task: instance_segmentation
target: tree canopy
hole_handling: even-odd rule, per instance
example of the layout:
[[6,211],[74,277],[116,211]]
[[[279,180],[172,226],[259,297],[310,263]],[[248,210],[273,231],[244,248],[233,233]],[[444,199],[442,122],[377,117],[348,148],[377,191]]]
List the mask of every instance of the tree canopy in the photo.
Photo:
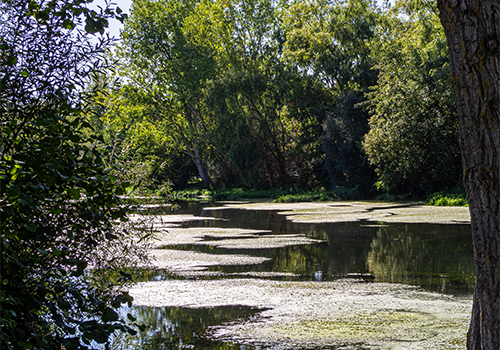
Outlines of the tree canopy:
[[[435,6],[428,2],[401,1],[394,7],[381,7],[369,0],[295,2],[262,0],[243,1],[231,0],[185,2],[136,0],[126,22],[118,55],[122,84],[116,104],[134,105],[146,112],[142,118],[158,124],[168,137],[155,139],[175,144],[180,153],[167,151],[157,164],[179,164],[168,159],[182,159],[184,174],[177,172],[178,177],[198,176],[209,186],[243,186],[249,188],[274,188],[279,187],[343,189],[352,196],[373,195],[377,190],[391,194],[422,196],[441,189],[460,187],[460,160],[456,119],[449,75],[448,54]],[[116,125],[128,112],[117,115],[115,106],[106,111],[108,125]],[[171,181],[176,181],[176,171],[165,171]],[[135,121],[131,120],[126,135],[132,136]],[[189,158],[193,166],[186,166]]]
[[448,188],[460,187],[461,181],[461,160],[458,139],[458,121],[456,115],[450,77],[449,57],[444,32],[438,20],[435,4],[429,1],[419,8],[410,3],[399,2],[387,18],[386,31],[381,38],[375,52],[376,62],[375,66],[379,71],[378,81],[369,94],[370,130],[365,136],[364,147],[371,163],[375,166],[378,176],[378,187],[395,194],[407,191],[416,194],[425,194]]

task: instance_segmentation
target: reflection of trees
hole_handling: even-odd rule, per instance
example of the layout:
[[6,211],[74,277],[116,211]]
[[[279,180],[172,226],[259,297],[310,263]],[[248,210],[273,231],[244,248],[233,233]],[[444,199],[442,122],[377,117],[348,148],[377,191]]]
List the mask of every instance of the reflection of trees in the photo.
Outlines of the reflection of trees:
[[239,345],[210,340],[207,332],[209,327],[250,317],[263,310],[242,306],[223,306],[219,307],[194,309],[177,307],[134,307],[131,311],[138,323],[145,325],[145,329],[134,336],[120,335],[114,339],[113,348],[122,349],[179,349],[184,347],[188,348],[211,349],[240,349]]
[[438,290],[442,292],[449,292],[453,289],[463,292],[470,292],[473,288],[474,265],[473,264],[470,225],[390,225],[379,229],[376,237],[371,244],[371,250],[368,254],[367,265],[370,272],[376,276],[377,280],[390,282],[414,284],[429,287],[434,290]]
[[[394,224],[380,228],[369,222],[314,224],[292,222],[272,211],[262,211],[228,209],[216,211],[206,211],[205,215],[224,219],[224,221],[208,221],[185,224],[185,226],[202,226],[264,230],[271,230],[260,235],[301,234],[324,241],[317,244],[299,245],[268,249],[225,249],[201,245],[171,246],[172,249],[199,251],[212,254],[240,254],[267,257],[272,260],[256,265],[210,266],[208,270],[226,273],[253,272],[289,272],[299,275],[303,278],[327,280],[334,279],[349,273],[362,273],[371,272],[378,280],[417,285],[428,286],[435,290],[444,291],[452,289],[468,293],[473,289],[473,274],[470,225]],[[288,279],[296,279],[293,277],[284,277]]]
[[273,257],[272,264],[273,262],[272,271],[277,272],[289,272],[305,276],[312,276],[317,269],[318,271],[318,265],[322,265],[322,259],[324,255],[326,244],[311,244],[307,245],[293,246],[282,248],[276,251]]

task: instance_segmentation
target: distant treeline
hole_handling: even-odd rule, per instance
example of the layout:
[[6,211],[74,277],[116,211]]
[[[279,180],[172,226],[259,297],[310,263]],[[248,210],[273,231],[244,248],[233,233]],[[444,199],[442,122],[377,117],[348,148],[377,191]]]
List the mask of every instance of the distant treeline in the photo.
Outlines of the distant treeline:
[[322,188],[329,190],[344,188],[353,197],[365,197],[381,192],[393,195],[424,196],[437,191],[459,187],[461,182],[461,161],[446,39],[433,1],[405,0],[381,7],[369,0],[328,1],[222,0],[135,0],[113,57],[117,61],[112,78],[104,74],[95,76],[93,85],[106,90],[94,100],[98,111],[91,119],[120,163],[123,174],[132,184],[154,186],[171,181],[176,189],[183,189],[192,178],[198,177],[210,188],[241,187],[252,189],[293,188],[307,191]]

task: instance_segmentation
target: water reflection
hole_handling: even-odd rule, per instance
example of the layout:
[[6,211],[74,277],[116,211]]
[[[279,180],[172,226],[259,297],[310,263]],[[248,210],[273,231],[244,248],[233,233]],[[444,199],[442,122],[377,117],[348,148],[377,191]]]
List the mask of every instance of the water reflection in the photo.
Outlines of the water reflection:
[[130,309],[123,309],[124,316],[128,310],[137,320],[139,324],[145,325],[146,329],[133,336],[122,334],[118,335],[113,341],[112,347],[116,349],[205,349],[209,350],[218,349],[225,349],[229,350],[236,349],[252,349],[254,347],[213,340],[209,336],[209,330],[211,326],[220,325],[241,320],[248,319],[264,310],[245,306],[223,306],[219,307],[195,309],[176,307],[160,307],[156,308],[142,307],[134,307]]
[[381,227],[371,245],[371,249],[367,257],[367,265],[370,272],[380,281],[418,285],[430,290],[449,294],[472,295],[474,286],[474,265],[472,257],[472,248],[469,225],[417,225],[392,225]]
[[258,265],[248,265],[232,266],[228,265],[210,266],[210,270],[232,275],[253,272],[275,272],[274,278],[289,280],[308,280],[325,281],[352,276],[371,275],[379,282],[389,282],[416,285],[432,291],[457,295],[472,295],[474,286],[474,266],[471,239],[470,225],[414,224],[378,224],[370,222],[315,224],[293,223],[275,212],[227,209],[223,210],[204,210],[200,207],[193,205],[185,212],[197,215],[218,217],[224,221],[211,220],[186,223],[186,227],[202,226],[266,230],[262,235],[290,234],[303,234],[324,242],[315,244],[296,245],[270,249],[225,249],[202,245],[176,245],[167,248],[181,250],[194,250],[211,254],[243,254],[270,258],[270,260]]

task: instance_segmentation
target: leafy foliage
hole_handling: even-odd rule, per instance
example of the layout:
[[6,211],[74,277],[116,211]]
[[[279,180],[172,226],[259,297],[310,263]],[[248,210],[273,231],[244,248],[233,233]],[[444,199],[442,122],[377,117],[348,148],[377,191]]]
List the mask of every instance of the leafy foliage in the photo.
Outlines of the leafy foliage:
[[[446,39],[436,13],[435,5],[428,3],[415,7],[417,3],[409,2],[400,4],[391,17],[387,34],[378,47],[377,52],[378,62],[377,67],[380,71],[379,81],[370,94],[370,106],[372,114],[370,121],[370,130],[365,139],[364,146],[372,164],[376,166],[379,188],[393,194],[404,193],[423,195],[448,187],[455,187],[461,183],[461,161],[458,140],[458,123],[455,112],[455,106],[451,87],[449,62]],[[400,13],[410,16],[406,20]]]
[[207,118],[205,108],[201,102],[204,83],[218,72],[209,47],[198,45],[190,32],[189,19],[193,16],[196,5],[195,0],[186,2],[138,0],[133,3],[130,17],[125,26],[120,54],[124,74],[131,91],[135,90],[135,95],[140,97],[141,102],[156,121],[161,121],[167,127],[175,145],[185,154],[190,157],[197,168],[200,176],[207,185],[212,183],[207,171],[206,151],[203,147],[203,134],[207,127]]
[[[324,96],[316,84],[293,69],[288,69],[280,59],[282,41],[279,15],[276,5],[267,0],[241,1],[194,1],[184,2],[137,0],[123,34],[124,42],[121,55],[129,92],[134,90],[146,112],[166,129],[176,146],[192,159],[205,183],[210,185],[212,176],[220,183],[242,185],[255,188],[264,188],[297,181],[309,184],[320,166],[304,156],[317,153],[321,146],[315,137],[319,126],[311,112],[322,108]],[[305,154],[298,147],[306,147],[315,151]],[[121,119],[115,113],[110,119]]]
[[155,109],[141,91],[128,85],[123,86],[109,77],[101,83],[104,87],[101,92],[93,98],[97,113],[92,114],[90,118],[96,132],[96,136],[102,137],[110,155],[109,159],[114,166],[114,172],[121,180],[131,183],[129,190],[136,194],[148,191],[152,187],[156,187],[172,179],[175,186],[184,185],[195,172],[192,165],[182,159],[181,152],[173,137],[169,133],[168,121],[157,116]]
[[377,71],[372,69],[374,62],[371,52],[371,46],[376,38],[381,15],[373,2],[367,1],[345,1],[334,3],[323,1],[299,2],[291,7],[286,16],[286,27],[287,39],[283,46],[286,59],[317,79],[326,87],[331,96],[327,111],[323,116],[318,116],[318,121],[322,127],[320,137],[324,154],[324,166],[328,174],[329,188],[348,186],[365,195],[369,193],[373,182],[373,174],[361,147],[362,138],[368,130],[368,112],[357,105],[365,101],[365,93],[377,80]]
[[[309,190],[322,187],[347,194],[351,197],[372,195],[375,187],[390,194],[423,196],[446,187],[453,187],[460,181],[458,147],[454,106],[448,75],[449,71],[445,39],[432,2],[400,1],[392,10],[387,3],[383,9],[371,0],[322,1],[218,0],[162,1],[136,0],[122,36],[123,42],[118,56],[121,62],[122,86],[111,94],[103,118],[112,135],[123,129],[126,148],[139,159],[148,161],[152,169],[148,182],[179,179],[176,188],[182,188],[197,173],[206,185],[215,188],[229,186],[263,189],[282,187]],[[138,161],[125,166],[133,173]]]
[[440,206],[468,206],[468,203],[465,192],[459,192],[457,193],[442,191],[429,195],[427,201],[427,205]]
[[[218,116],[212,127],[213,132],[208,134],[213,146],[212,159],[222,163],[219,151],[223,150],[231,164],[236,168],[242,183],[248,187],[257,189],[301,183],[306,187],[314,184],[315,168],[311,159],[319,145],[317,140],[319,128],[315,113],[325,101],[325,95],[320,87],[301,75],[276,64],[265,69],[253,68],[227,72],[224,77],[213,83],[208,91],[207,104],[212,114]],[[308,153],[304,155],[303,149],[309,149]]]
[[[133,234],[126,230],[118,231],[117,224],[124,223],[126,210],[118,196],[124,193],[126,183],[118,184],[107,168],[99,148],[84,135],[90,126],[83,117],[87,110],[85,88],[90,73],[103,68],[102,54],[109,40],[102,38],[95,43],[90,42],[87,34],[101,32],[115,12],[108,7],[101,13],[89,10],[83,1],[48,1],[44,2],[11,0],[0,4],[1,27],[0,32],[0,156],[1,279],[0,300],[2,307],[0,348],[5,349],[87,349],[106,342],[115,330],[136,332],[120,320],[115,309],[123,303],[130,303],[132,299],[127,293],[109,284],[102,285],[99,271],[135,263],[142,251]],[[78,27],[86,22],[85,32]],[[122,282],[128,278],[124,273]]]

